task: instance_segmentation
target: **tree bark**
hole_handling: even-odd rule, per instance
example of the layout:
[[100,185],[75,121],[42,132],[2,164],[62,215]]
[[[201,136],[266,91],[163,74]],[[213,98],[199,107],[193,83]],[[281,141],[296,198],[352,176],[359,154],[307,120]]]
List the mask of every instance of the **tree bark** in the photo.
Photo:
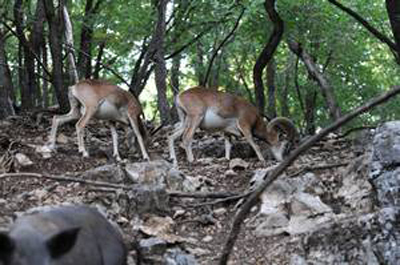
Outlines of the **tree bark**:
[[[33,54],[36,55],[36,59],[40,59],[41,51],[43,46],[44,38],[44,23],[46,19],[45,14],[44,8],[44,4],[42,0],[38,0],[35,13],[35,20],[33,21],[32,34],[30,40],[30,46],[31,44]],[[39,106],[43,106],[42,101],[43,103],[43,92],[40,85],[40,77],[35,77],[37,88],[36,86],[35,101],[35,105]],[[42,64],[36,62],[36,72],[39,73],[43,70],[45,73],[46,69],[40,69],[43,68]]]
[[154,58],[155,62],[155,79],[157,90],[158,108],[160,113],[161,123],[170,123],[170,111],[167,98],[166,91],[167,87],[166,82],[167,73],[166,66],[164,58],[164,41],[166,25],[166,7],[168,0],[158,0],[157,5],[157,11],[158,17],[154,35],[155,43],[156,50]]
[[400,6],[398,1],[394,0],[386,0],[386,6],[391,26],[394,38],[395,38],[397,54],[398,60],[400,64]]
[[30,48],[29,42],[25,36],[24,29],[23,25],[25,24],[22,5],[23,1],[21,0],[16,0],[14,4],[14,15],[16,30],[20,41],[22,46],[22,51],[21,56],[24,56],[21,59],[21,65],[23,73],[19,76],[23,78],[21,89],[21,110],[26,111],[31,110],[34,106],[34,96],[37,89],[35,73],[35,65],[34,56]]
[[316,90],[312,88],[308,88],[305,97],[305,110],[304,117],[306,126],[305,127],[305,133],[308,135],[314,135],[316,131],[315,120],[315,112],[316,106],[317,92]]
[[60,5],[57,14],[52,0],[44,0],[45,11],[47,20],[49,25],[49,30],[50,50],[52,58],[52,63],[53,67],[51,80],[54,86],[56,97],[59,104],[60,109],[65,112],[69,109],[69,104],[68,100],[67,91],[64,87],[63,74],[62,48],[63,32],[64,32],[63,23],[62,12],[63,2],[64,1],[60,0]]
[[267,116],[272,119],[276,117],[277,116],[276,107],[276,98],[275,94],[276,92],[275,81],[275,77],[276,67],[274,59],[272,58],[268,64],[267,67],[267,79],[268,95],[268,99]]
[[79,77],[90,78],[92,73],[92,67],[91,63],[92,57],[93,28],[93,17],[98,11],[103,0],[98,0],[95,4],[93,0],[87,0],[85,7],[85,13],[83,19],[80,37],[80,51],[78,55],[78,67]]
[[274,23],[274,28],[272,33],[267,44],[262,51],[257,59],[253,69],[253,80],[255,88],[256,100],[256,105],[258,109],[261,113],[264,113],[265,106],[265,102],[264,87],[262,77],[262,72],[273,56],[274,53],[281,40],[283,34],[284,28],[284,23],[275,9],[275,0],[265,0],[264,6],[267,12],[270,19]]
[[99,76],[101,68],[101,63],[104,52],[105,47],[106,45],[106,41],[104,40],[100,43],[99,47],[98,52],[96,59],[96,63],[94,68],[93,77],[95,79],[99,79]]
[[72,24],[70,20],[70,17],[66,6],[64,4],[63,9],[63,15],[65,26],[65,33],[66,47],[67,45],[66,51],[68,55],[69,71],[69,76],[71,80],[70,84],[71,83],[74,84],[78,82],[79,79],[77,70],[75,62],[75,56],[73,47],[74,47],[73,33]]
[[6,35],[0,27],[0,120],[12,115],[15,115],[14,109],[12,105],[12,99],[11,101],[10,91],[12,91],[12,82],[10,72],[8,68],[7,60],[6,55],[5,49]]
[[289,98],[288,97],[289,90],[291,82],[291,80],[293,69],[295,58],[296,57],[292,52],[288,57],[287,61],[287,65],[285,71],[284,78],[285,82],[282,89],[280,94],[281,108],[281,116],[286,117],[290,117],[290,111],[288,103]]
[[341,110],[336,100],[333,89],[323,74],[321,73],[311,57],[308,53],[303,50],[300,44],[294,41],[289,41],[288,43],[290,50],[298,56],[304,63],[306,67],[309,74],[316,80],[319,85],[326,104],[329,110],[330,117],[334,121],[338,120],[341,116]]

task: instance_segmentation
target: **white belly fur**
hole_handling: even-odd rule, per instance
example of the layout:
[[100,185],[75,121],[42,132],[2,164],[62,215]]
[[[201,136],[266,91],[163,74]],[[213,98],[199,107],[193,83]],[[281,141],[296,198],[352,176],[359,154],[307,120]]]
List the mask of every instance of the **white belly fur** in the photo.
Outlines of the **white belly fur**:
[[200,127],[201,128],[205,130],[213,130],[217,131],[219,130],[223,130],[229,127],[236,127],[236,118],[225,118],[220,116],[211,109],[208,109],[206,112],[201,124]]
[[117,121],[126,122],[124,117],[118,108],[114,105],[110,103],[106,100],[104,100],[104,101],[100,103],[94,116],[95,118],[103,120],[112,120]]

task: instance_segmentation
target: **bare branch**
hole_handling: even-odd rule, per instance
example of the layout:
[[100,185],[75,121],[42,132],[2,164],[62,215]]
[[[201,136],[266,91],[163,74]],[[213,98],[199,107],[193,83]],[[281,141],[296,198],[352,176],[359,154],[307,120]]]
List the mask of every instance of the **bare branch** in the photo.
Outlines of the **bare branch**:
[[221,49],[234,33],[236,30],[243,15],[245,11],[245,8],[243,8],[232,29],[223,40],[215,50],[210,60],[206,74],[204,79],[202,83],[203,86],[205,86],[209,77],[213,63],[218,53]]
[[343,5],[335,0],[327,0],[331,3],[343,11],[348,14],[361,24],[372,34],[382,42],[386,44],[391,50],[394,55],[395,55],[396,59],[400,59],[398,57],[399,50],[398,52],[396,44],[385,35],[372,26],[372,25],[357,13],[351,9]]

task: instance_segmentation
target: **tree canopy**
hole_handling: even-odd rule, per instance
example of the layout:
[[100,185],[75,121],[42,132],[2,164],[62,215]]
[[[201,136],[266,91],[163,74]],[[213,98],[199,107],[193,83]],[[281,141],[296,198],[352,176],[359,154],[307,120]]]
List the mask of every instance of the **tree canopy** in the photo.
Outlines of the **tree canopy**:
[[[379,0],[367,4],[362,0],[356,0],[348,2],[307,0],[252,1],[204,0],[199,1],[181,0],[140,0],[130,1],[112,0],[3,0],[0,6],[0,102],[3,109],[0,114],[2,118],[12,114],[15,106],[25,111],[57,104],[63,109],[67,109],[66,96],[67,87],[74,82],[68,74],[71,65],[67,58],[69,53],[73,53],[79,78],[95,78],[106,79],[128,89],[137,96],[145,107],[147,118],[159,117],[163,120],[173,119],[173,96],[188,87],[200,84],[241,95],[259,107],[261,112],[269,116],[287,116],[294,120],[304,133],[313,134],[318,127],[324,127],[335,119],[329,104],[329,96],[341,113],[345,113],[399,82],[398,27],[394,18],[398,13],[392,1]],[[362,116],[353,122],[352,126],[373,124],[400,118],[400,105],[394,100],[385,106]],[[276,28],[268,11],[268,3],[272,3],[275,11],[283,22],[283,33],[266,65],[257,70],[255,66],[269,42]],[[72,23],[73,45],[68,44],[65,36],[66,28],[64,8]],[[263,88],[257,87],[255,82],[256,70],[261,77]],[[260,97],[264,97],[265,105],[259,105]]]

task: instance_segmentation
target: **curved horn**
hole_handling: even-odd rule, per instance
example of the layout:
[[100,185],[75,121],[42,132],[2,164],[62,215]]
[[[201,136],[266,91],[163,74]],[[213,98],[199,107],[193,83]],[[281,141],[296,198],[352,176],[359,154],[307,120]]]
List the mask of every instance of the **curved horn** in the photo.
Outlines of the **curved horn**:
[[277,117],[270,121],[267,126],[267,131],[270,132],[272,131],[277,132],[276,126],[277,127],[282,130],[286,133],[288,137],[290,142],[295,142],[298,140],[299,134],[294,124],[290,119],[283,117]]

